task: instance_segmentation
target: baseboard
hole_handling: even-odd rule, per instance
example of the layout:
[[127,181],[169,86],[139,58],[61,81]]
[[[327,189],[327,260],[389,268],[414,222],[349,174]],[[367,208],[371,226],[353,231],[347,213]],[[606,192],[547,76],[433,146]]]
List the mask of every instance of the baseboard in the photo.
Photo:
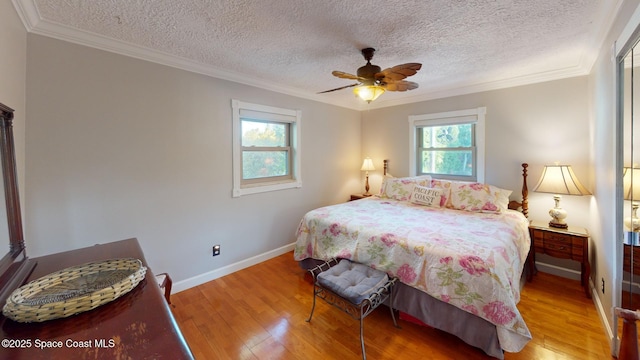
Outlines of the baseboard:
[[201,274],[181,281],[173,283],[172,294],[177,293],[213,280],[257,264],[278,256],[293,250],[295,246],[295,242],[253,257]]
[[578,271],[557,266],[541,262],[536,261],[535,265],[538,270],[539,271],[566,278],[574,280],[581,280],[581,273]]
[[[593,301],[596,308],[597,313],[603,326],[605,330],[606,335],[609,340],[610,349],[612,356],[618,356],[615,353],[618,347],[617,342],[617,334],[614,333],[610,325],[609,320],[609,316],[613,316],[611,311],[606,311],[603,307],[603,305],[594,286],[590,286]],[[590,285],[592,285],[590,279],[589,281]]]
[[636,283],[638,282],[631,283],[627,280],[623,280],[622,283],[622,288],[625,292],[626,291],[630,288],[631,288],[631,292],[635,294],[640,294],[640,283]]

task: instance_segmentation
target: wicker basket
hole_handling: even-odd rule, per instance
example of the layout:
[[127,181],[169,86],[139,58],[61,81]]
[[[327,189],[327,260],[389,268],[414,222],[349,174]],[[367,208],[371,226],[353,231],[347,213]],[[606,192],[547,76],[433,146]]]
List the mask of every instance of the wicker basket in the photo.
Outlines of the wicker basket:
[[6,317],[19,322],[41,322],[53,319],[68,317],[86,311],[90,310],[114,300],[132,290],[145,277],[146,269],[138,259],[130,258],[122,258],[88,263],[67,268],[50,274],[33,281],[15,290],[9,297],[3,309],[3,313]]

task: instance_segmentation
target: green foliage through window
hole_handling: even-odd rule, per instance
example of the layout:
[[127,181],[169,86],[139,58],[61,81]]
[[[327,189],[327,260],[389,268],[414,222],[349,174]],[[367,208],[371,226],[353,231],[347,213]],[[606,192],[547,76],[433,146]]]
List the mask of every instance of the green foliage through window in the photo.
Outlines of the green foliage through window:
[[241,128],[242,136],[241,140],[242,152],[242,179],[247,180],[264,178],[289,176],[290,170],[289,124],[285,123],[262,121],[256,121],[241,119]]
[[434,126],[427,126],[418,128],[418,140],[419,147],[417,152],[419,164],[419,172],[423,174],[448,175],[455,176],[474,176],[475,144],[474,124],[468,123],[466,124],[454,124]]
[[286,176],[288,172],[287,159],[288,152],[284,151],[279,152],[269,151],[262,152],[256,151],[243,151],[243,162],[242,166],[243,176],[244,179],[250,179],[281,176]]
[[286,132],[288,125],[287,123],[281,123],[257,121],[245,120],[241,120],[242,142],[242,146],[245,147],[254,146],[267,147],[286,146],[287,139]]

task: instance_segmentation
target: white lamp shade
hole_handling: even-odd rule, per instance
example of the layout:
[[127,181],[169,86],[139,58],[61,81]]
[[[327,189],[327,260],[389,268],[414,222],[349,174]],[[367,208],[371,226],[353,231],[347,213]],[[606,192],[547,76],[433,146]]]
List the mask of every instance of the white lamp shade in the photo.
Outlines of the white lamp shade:
[[367,158],[364,159],[361,169],[361,171],[371,171],[375,170],[372,159],[367,157]]
[[635,168],[625,167],[623,171],[623,196],[625,200],[629,200],[640,201],[640,168]]
[[570,195],[592,195],[580,182],[574,173],[570,165],[545,165],[545,166],[540,179],[533,191],[548,193]]

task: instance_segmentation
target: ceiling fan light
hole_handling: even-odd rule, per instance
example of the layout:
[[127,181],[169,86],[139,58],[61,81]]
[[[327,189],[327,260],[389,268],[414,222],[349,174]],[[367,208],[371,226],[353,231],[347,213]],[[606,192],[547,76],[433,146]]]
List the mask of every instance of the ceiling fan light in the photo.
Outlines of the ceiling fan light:
[[354,88],[353,91],[360,98],[368,103],[376,99],[386,91],[383,87],[376,85],[362,85]]

